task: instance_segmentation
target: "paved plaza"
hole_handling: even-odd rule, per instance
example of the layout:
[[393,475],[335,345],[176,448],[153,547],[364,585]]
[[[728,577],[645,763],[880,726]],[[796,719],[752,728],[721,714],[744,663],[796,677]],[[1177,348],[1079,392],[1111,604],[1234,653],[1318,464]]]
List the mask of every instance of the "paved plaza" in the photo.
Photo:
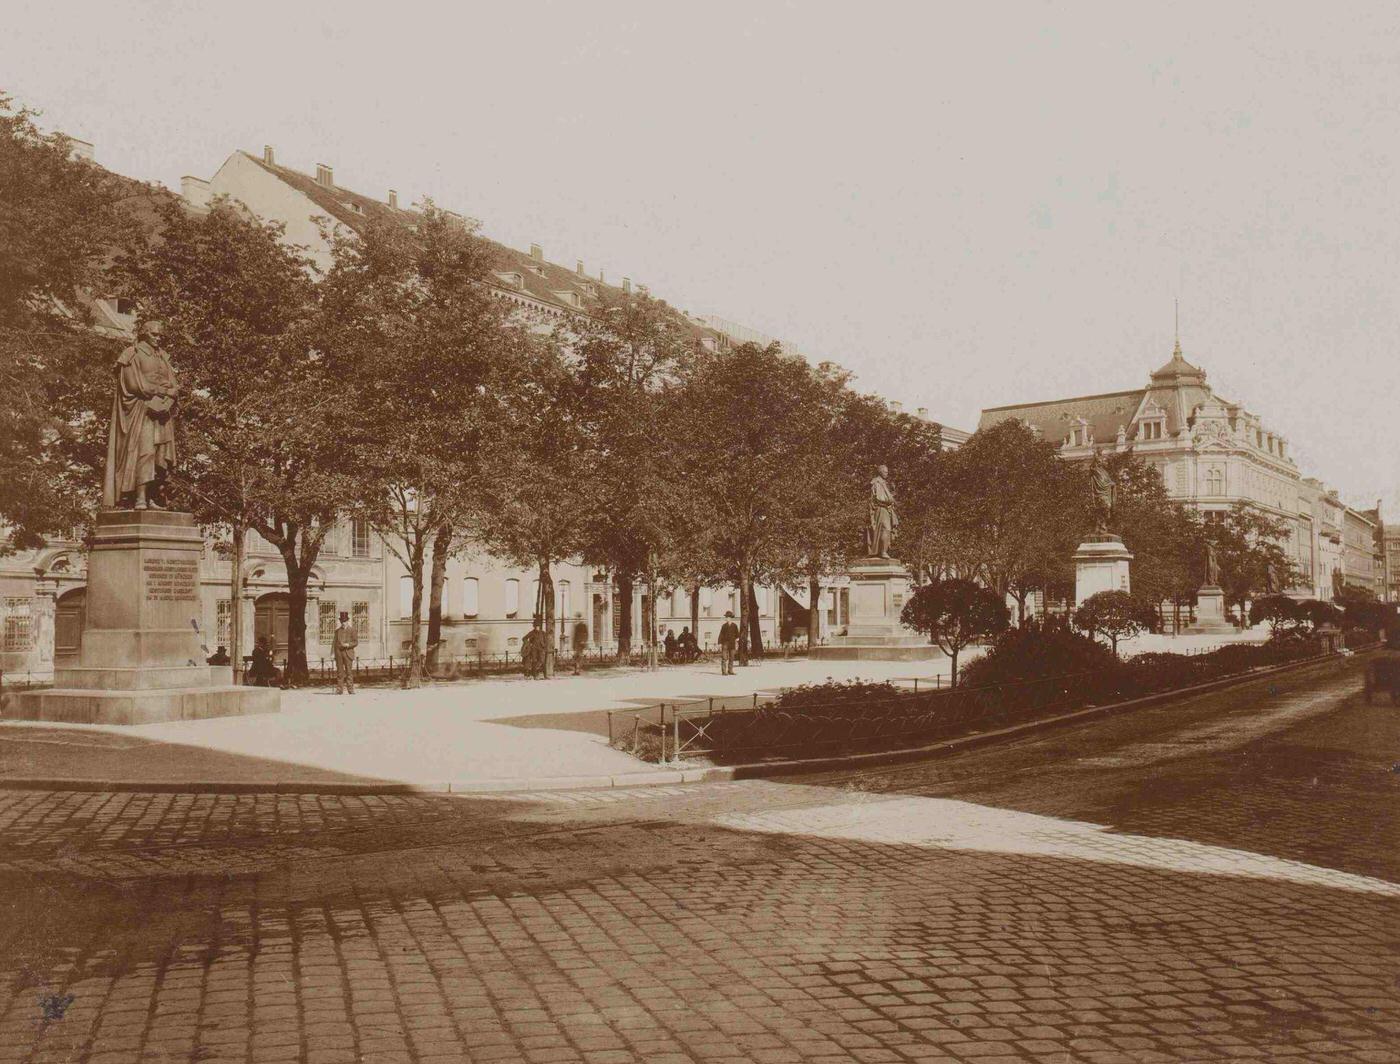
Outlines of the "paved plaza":
[[[364,687],[354,696],[338,696],[331,687],[283,692],[282,714],[128,726],[0,723],[0,776],[13,778],[220,783],[403,783],[429,785],[638,776],[654,768],[607,746],[607,712],[611,710],[622,728],[638,708],[711,697],[730,701],[805,683],[836,679],[948,681],[947,659],[920,662],[820,661],[771,659],[722,677],[715,662],[659,670],[609,669],[537,682],[515,677],[433,684],[409,692],[393,687]],[[1194,650],[1222,644],[1228,636],[1145,636],[1124,644],[1124,653],[1161,649]],[[1235,638],[1259,640],[1258,630]]]
[[781,1061],[1394,1061],[1400,1040],[1400,854],[1395,821],[1400,713],[1359,703],[1356,664],[1321,669],[925,763],[788,780],[472,797],[0,793],[0,869],[5,888],[0,1061],[586,1062]]

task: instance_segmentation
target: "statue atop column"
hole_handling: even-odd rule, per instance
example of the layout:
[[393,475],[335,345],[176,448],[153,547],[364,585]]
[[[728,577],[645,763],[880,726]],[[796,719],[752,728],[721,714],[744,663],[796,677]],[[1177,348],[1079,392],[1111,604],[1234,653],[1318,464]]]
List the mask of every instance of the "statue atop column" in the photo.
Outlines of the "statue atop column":
[[164,485],[175,459],[173,407],[179,386],[167,354],[159,347],[160,323],[143,321],[138,327],[136,343],[125,349],[115,362],[116,379],[103,493],[103,506],[107,509],[164,509]]
[[1116,484],[1101,456],[1100,448],[1095,448],[1092,454],[1089,467],[1095,529],[1095,533],[1101,535],[1107,534],[1113,517],[1116,500]]
[[866,533],[866,548],[868,557],[890,558],[890,549],[894,533],[898,526],[898,521],[894,506],[895,498],[887,480],[888,471],[886,466],[880,465],[871,481],[869,521]]

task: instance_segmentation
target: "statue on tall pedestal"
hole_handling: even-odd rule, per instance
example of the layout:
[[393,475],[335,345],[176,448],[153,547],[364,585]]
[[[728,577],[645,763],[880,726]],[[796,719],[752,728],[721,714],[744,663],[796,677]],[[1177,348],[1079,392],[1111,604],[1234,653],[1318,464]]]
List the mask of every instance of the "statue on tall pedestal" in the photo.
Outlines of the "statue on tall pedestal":
[[1095,448],[1090,459],[1090,475],[1096,535],[1108,534],[1116,502],[1116,484],[1111,474],[1102,460],[1100,450]]
[[890,549],[894,533],[899,526],[894,504],[896,500],[887,480],[888,471],[886,466],[880,465],[871,483],[869,521],[866,533],[866,547],[868,557],[890,558]]
[[1205,549],[1205,587],[1219,587],[1220,573],[1218,558],[1213,544],[1207,543]]
[[179,387],[167,354],[159,348],[160,327],[158,322],[142,322],[138,329],[137,342],[123,351],[115,363],[116,381],[103,492],[103,506],[107,509],[164,509],[164,483],[175,461],[173,406]]

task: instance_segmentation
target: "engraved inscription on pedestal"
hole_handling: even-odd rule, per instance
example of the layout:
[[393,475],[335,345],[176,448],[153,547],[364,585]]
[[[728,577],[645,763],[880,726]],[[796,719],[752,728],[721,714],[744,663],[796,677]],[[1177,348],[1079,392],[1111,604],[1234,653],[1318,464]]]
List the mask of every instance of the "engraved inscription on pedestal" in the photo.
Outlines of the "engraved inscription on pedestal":
[[198,596],[198,584],[199,564],[196,559],[148,557],[141,560],[146,602],[163,602],[197,600]]

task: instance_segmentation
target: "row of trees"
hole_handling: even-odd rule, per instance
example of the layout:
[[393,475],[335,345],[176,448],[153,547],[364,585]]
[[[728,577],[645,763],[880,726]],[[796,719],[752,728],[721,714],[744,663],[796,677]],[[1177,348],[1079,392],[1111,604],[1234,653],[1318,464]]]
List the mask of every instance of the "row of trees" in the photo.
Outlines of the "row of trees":
[[[878,462],[892,469],[901,521],[896,550],[922,582],[960,577],[1025,604],[1035,590],[1064,594],[1073,583],[1071,552],[1091,526],[1086,473],[1017,421],[980,431],[958,453],[943,453],[937,427],[855,391],[843,370],[787,356],[775,346],[707,350],[689,321],[658,299],[617,293],[551,327],[513,317],[492,291],[493,249],[466,223],[426,202],[410,224],[374,217],[331,236],[328,266],[229,203],[195,216],[169,196],[69,159],[63,139],[40,134],[31,115],[0,99],[0,233],[0,301],[0,412],[15,427],[0,440],[0,514],[12,548],[79,531],[96,506],[110,401],[112,358],[126,339],[97,331],[85,293],[126,296],[165,327],[164,341],[182,382],[177,500],[217,536],[239,581],[246,535],[253,530],[281,553],[289,587],[289,674],[305,673],[307,586],[332,526],[349,515],[368,520],[413,580],[410,684],[423,674],[422,646],[439,641],[447,559],[478,548],[538,572],[544,630],[556,632],[551,565],[572,558],[611,572],[625,602],[640,581],[651,597],[685,588],[697,615],[700,587],[738,586],[743,654],[759,649],[755,583],[807,589],[814,634],[822,582],[861,552],[870,474]],[[1151,469],[1126,453],[1109,459],[1120,487],[1117,523],[1134,555],[1134,588],[1156,601],[1183,601],[1201,582],[1205,542],[1215,543],[1228,594],[1237,602],[1288,571],[1269,519],[1245,508],[1209,525],[1170,499]],[[635,636],[625,609],[618,641],[625,651]]]

